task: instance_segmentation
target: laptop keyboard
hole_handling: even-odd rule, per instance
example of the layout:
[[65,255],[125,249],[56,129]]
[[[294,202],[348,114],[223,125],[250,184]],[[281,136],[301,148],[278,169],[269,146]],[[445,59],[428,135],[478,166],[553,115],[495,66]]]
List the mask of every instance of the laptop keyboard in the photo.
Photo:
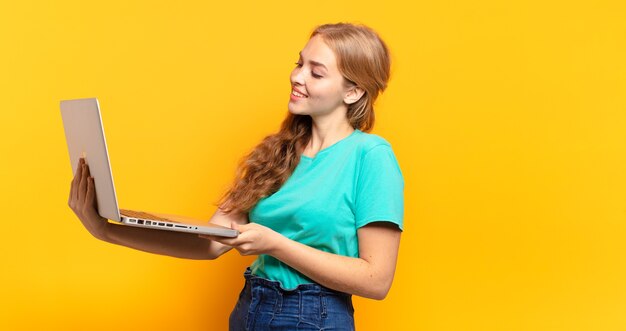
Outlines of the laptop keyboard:
[[149,213],[137,211],[128,210],[120,209],[121,214],[125,216],[130,217],[142,219],[147,219],[154,220],[172,222],[176,222],[167,218],[160,217]]

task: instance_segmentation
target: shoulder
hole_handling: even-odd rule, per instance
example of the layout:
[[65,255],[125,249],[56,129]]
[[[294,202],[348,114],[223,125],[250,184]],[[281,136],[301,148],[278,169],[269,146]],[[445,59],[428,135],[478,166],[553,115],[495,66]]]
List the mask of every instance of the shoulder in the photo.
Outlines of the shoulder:
[[384,138],[378,135],[364,132],[360,132],[357,138],[357,148],[361,155],[364,156],[370,152],[376,149],[391,149],[391,144]]
[[399,164],[390,142],[381,136],[375,134],[360,132],[357,141],[355,150],[361,171],[370,171],[377,172],[389,170],[397,170],[401,173]]

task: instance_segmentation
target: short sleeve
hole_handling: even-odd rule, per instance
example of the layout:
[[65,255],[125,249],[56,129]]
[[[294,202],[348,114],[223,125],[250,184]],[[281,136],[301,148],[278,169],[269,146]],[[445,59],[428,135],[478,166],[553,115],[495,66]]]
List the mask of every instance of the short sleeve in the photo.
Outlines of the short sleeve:
[[355,209],[356,227],[359,228],[372,222],[381,221],[387,221],[395,224],[403,231],[404,197],[404,180],[399,165],[393,152],[390,145],[378,145],[367,151],[363,157],[357,179],[355,197]]

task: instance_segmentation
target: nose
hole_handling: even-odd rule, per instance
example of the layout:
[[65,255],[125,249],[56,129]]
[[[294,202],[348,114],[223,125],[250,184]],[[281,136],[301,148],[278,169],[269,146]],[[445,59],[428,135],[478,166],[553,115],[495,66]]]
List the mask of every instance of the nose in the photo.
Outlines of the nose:
[[304,71],[299,68],[294,68],[290,76],[290,80],[293,86],[294,85],[304,85],[304,80],[302,72],[302,71]]

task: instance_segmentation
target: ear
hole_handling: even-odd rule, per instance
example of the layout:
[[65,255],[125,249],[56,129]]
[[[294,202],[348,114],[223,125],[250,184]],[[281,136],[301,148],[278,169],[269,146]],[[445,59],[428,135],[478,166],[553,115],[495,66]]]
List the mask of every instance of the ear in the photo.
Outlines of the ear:
[[347,104],[352,104],[356,102],[362,97],[365,92],[364,90],[357,86],[353,86],[345,93],[344,98],[344,102]]

